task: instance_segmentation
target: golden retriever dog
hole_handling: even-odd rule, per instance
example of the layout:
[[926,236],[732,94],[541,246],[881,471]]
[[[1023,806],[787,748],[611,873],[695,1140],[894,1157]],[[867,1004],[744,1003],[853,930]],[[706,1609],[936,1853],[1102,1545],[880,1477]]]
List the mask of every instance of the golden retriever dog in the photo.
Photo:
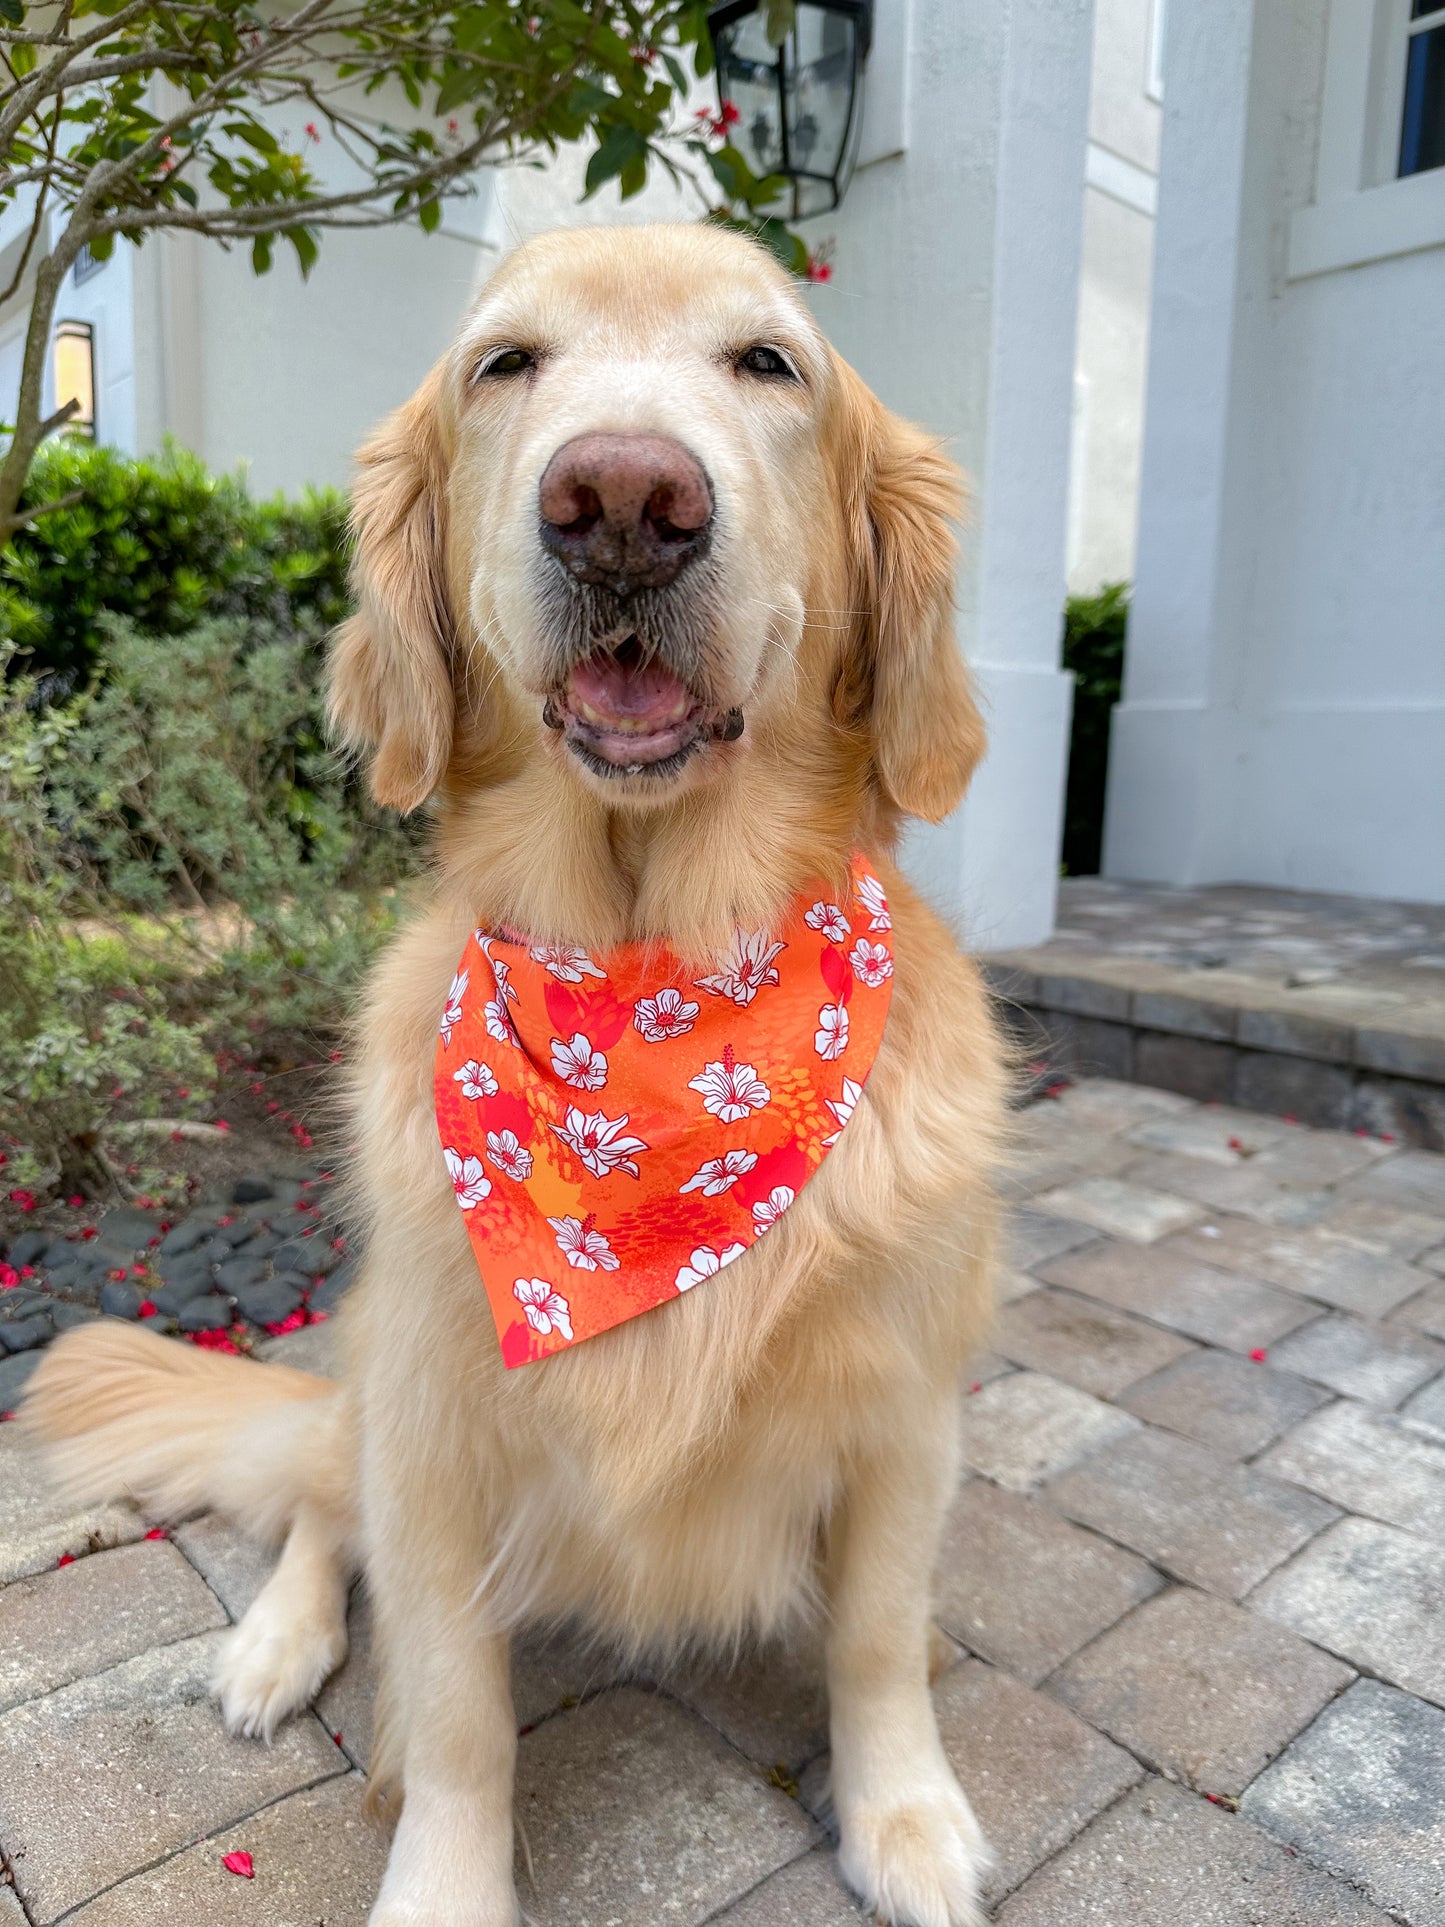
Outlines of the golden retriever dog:
[[[870,1908],[901,1927],[973,1924],[986,1846],[938,1738],[929,1691],[931,1569],[956,1478],[959,1372],[987,1325],[1007,1072],[978,974],[890,860],[905,818],[940,819],[959,802],[984,741],[951,619],[959,476],[928,435],[891,415],[828,346],[791,280],[754,244],[711,227],[552,233],[517,250],[489,280],[446,356],[361,453],[355,507],[357,612],[334,641],[330,702],[341,736],[371,750],[370,782],[384,804],[434,813],[434,859],[415,911],[364,989],[350,1087],[362,1272],[339,1321],[345,1367],[337,1382],[194,1349],[109,1320],[63,1337],[37,1372],[25,1413],[65,1485],[93,1497],[127,1494],[163,1517],[212,1507],[285,1544],[274,1576],[229,1640],[216,1688],[229,1726],[262,1737],[307,1701],[344,1654],[346,1589],[359,1568],[375,1605],[380,1683],[374,1777],[400,1811],[372,1927],[511,1927],[518,1920],[511,1802],[517,1737],[509,1686],[509,1637],[528,1622],[579,1622],[633,1655],[720,1650],[813,1613],[823,1624],[841,1872]],[[845,881],[850,851],[866,851],[891,899],[896,970],[888,1024],[862,1098],[835,1148],[768,1236],[708,1283],[556,1355],[507,1371],[438,1142],[432,1085],[438,1021],[463,944],[478,924],[591,951],[648,939],[707,969],[742,931],[772,926],[810,879]]]

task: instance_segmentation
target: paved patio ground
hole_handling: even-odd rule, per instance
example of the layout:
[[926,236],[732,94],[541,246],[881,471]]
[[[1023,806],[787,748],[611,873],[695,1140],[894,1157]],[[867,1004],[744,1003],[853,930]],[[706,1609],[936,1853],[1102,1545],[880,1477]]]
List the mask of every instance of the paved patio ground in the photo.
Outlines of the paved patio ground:
[[[938,1618],[958,1650],[935,1686],[943,1737],[998,1854],[990,1898],[1002,1927],[1445,1927],[1445,1157],[1095,1080],[1025,1114],[1007,1302],[962,1408],[967,1467],[939,1571]],[[265,1564],[213,1521],[156,1538],[127,1510],[60,1517],[11,1430],[0,1436],[0,1927],[361,1927],[384,1855],[359,1810],[371,1715],[364,1604],[353,1615],[358,1650],[318,1705],[267,1748],[226,1738],[204,1685],[216,1639],[255,1594]],[[538,1927],[844,1927],[861,1915],[836,1881],[827,1845],[825,1718],[814,1653],[770,1654],[720,1675],[618,1684],[563,1646],[518,1655],[519,1815],[530,1858],[520,1891]],[[276,1344],[302,1360],[328,1340],[321,1325]],[[236,1851],[252,1856],[250,1881],[222,1865]]]
[[994,953],[984,961],[1032,1054],[1075,1074],[1103,1074],[1264,1112],[1291,1113],[1320,1128],[1363,1128],[1429,1149],[1445,1151],[1445,909],[1435,906],[1235,885],[1180,889],[1084,876],[1061,883],[1058,926],[1048,942],[1031,949]]

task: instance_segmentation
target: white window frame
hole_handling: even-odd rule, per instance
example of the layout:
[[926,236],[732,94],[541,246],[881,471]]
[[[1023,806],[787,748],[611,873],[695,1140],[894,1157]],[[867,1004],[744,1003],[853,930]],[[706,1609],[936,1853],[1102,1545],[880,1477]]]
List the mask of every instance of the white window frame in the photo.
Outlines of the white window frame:
[[1151,0],[1149,16],[1145,84],[1146,97],[1157,103],[1162,103],[1164,90],[1164,59],[1167,5],[1167,0]]
[[1445,167],[1396,179],[1407,40],[1410,32],[1410,0],[1331,0],[1314,204],[1295,211],[1290,224],[1288,278],[1299,279],[1445,244]]

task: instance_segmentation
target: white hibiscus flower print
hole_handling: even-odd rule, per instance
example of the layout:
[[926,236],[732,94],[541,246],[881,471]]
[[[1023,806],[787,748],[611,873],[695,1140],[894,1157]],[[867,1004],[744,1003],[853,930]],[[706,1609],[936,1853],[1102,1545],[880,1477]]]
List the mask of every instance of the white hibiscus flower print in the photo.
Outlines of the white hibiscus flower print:
[[463,970],[454,974],[439,1027],[443,1042],[449,1045],[454,1027],[461,1021],[463,1014],[462,1002],[468,986],[469,972]]
[[757,1154],[747,1149],[736,1149],[704,1162],[694,1176],[680,1187],[680,1196],[700,1189],[704,1196],[716,1196],[721,1194],[757,1164]]
[[864,873],[856,882],[856,895],[870,917],[869,929],[875,932],[891,930],[892,925],[886,896],[880,882],[870,874]]
[[579,983],[584,975],[604,979],[606,974],[589,956],[585,950],[575,946],[559,945],[538,945],[530,947],[529,954],[534,961],[542,964],[554,978],[562,982]]
[[510,1044],[514,1050],[520,1050],[521,1046],[517,1037],[517,1027],[512,1021],[512,1014],[500,997],[489,997],[482,1007],[482,1014],[487,1022],[487,1036],[496,1038],[498,1044]]
[[729,998],[740,1007],[748,1007],[763,987],[779,984],[779,973],[773,961],[786,946],[782,941],[771,941],[768,931],[760,930],[747,935],[740,931],[736,933],[731,952],[722,970],[697,981],[700,987]]
[[699,1012],[699,1004],[684,999],[681,991],[673,987],[664,987],[654,997],[641,999],[634,1005],[634,1025],[645,1041],[656,1043],[685,1034],[692,1029]]
[[611,1251],[608,1237],[595,1229],[595,1214],[589,1213],[583,1220],[568,1216],[546,1220],[554,1232],[557,1244],[571,1267],[588,1271],[601,1270],[612,1271],[619,1269],[620,1259]]
[[535,1278],[528,1279],[518,1278],[514,1285],[514,1295],[523,1306],[528,1324],[541,1335],[548,1335],[554,1331],[570,1342],[573,1338],[569,1302],[546,1281]]
[[488,1160],[508,1178],[521,1183],[531,1176],[533,1165],[532,1153],[522,1145],[514,1131],[508,1129],[498,1132],[487,1132],[486,1143]]
[[795,1193],[790,1187],[781,1185],[773,1188],[767,1199],[754,1203],[752,1213],[755,1234],[760,1236],[772,1227],[795,1200]]
[[452,1147],[444,1147],[444,1157],[459,1206],[464,1210],[470,1210],[487,1198],[493,1187],[486,1176],[480,1159],[473,1155],[464,1156]]
[[628,1123],[628,1114],[609,1120],[601,1111],[587,1116],[577,1107],[569,1107],[564,1126],[550,1125],[550,1129],[572,1148],[590,1174],[600,1178],[617,1169],[634,1178],[640,1175],[633,1154],[649,1148],[645,1141],[635,1137],[619,1135]]
[[877,987],[893,974],[893,962],[886,949],[881,943],[872,943],[861,937],[847,957],[857,979],[871,989]]
[[463,1096],[469,1099],[476,1100],[497,1094],[498,1086],[489,1066],[474,1059],[468,1061],[453,1073],[453,1080],[461,1083]]
[[718,1251],[709,1246],[698,1247],[691,1252],[689,1263],[681,1267],[676,1275],[675,1284],[678,1291],[683,1292],[715,1275],[725,1266],[743,1254],[747,1248],[742,1244],[735,1242]]
[[818,1014],[818,1028],[815,1033],[814,1043],[817,1054],[826,1061],[833,1061],[842,1055],[848,1044],[849,1018],[846,1006],[840,1003],[823,1005]]
[[606,1055],[594,1048],[587,1037],[579,1031],[566,1042],[555,1037],[551,1041],[552,1065],[557,1075],[571,1086],[591,1092],[600,1089],[607,1081],[608,1065]]
[[842,1081],[842,1094],[838,1100],[825,1100],[836,1121],[838,1128],[830,1135],[822,1140],[823,1148],[831,1147],[838,1142],[862,1094],[862,1086],[845,1075]]
[[706,1110],[724,1123],[737,1123],[768,1104],[772,1096],[769,1087],[759,1079],[753,1065],[737,1063],[731,1044],[726,1044],[721,1061],[708,1063],[700,1074],[689,1081],[689,1087],[700,1092]]
[[851,924],[837,905],[818,901],[804,914],[807,925],[826,937],[828,941],[838,944],[845,942],[851,933]]

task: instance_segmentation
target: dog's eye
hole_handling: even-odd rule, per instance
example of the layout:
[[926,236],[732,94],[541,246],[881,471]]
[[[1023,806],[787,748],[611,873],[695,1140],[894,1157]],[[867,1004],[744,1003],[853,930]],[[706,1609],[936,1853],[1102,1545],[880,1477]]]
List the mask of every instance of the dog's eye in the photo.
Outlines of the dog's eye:
[[738,371],[766,379],[793,381],[800,380],[797,371],[780,351],[765,344],[753,344],[736,358],[735,365]]
[[494,350],[483,358],[476,370],[476,378],[507,377],[524,373],[536,366],[535,358],[531,352],[521,348],[513,347]]

